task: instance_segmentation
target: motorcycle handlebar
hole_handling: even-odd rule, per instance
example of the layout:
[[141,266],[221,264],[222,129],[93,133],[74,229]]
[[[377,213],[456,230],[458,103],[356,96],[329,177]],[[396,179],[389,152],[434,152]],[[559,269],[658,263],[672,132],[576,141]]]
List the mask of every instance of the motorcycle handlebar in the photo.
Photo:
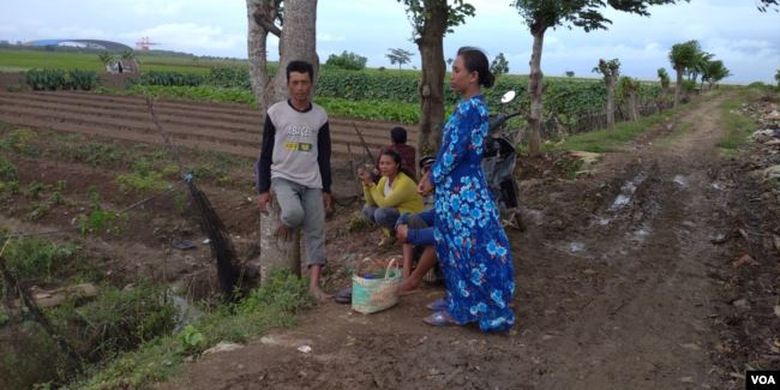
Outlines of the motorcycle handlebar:
[[496,129],[503,125],[506,121],[521,114],[519,111],[511,114],[501,114],[496,117],[492,120],[490,121],[489,126],[489,132],[491,132]]

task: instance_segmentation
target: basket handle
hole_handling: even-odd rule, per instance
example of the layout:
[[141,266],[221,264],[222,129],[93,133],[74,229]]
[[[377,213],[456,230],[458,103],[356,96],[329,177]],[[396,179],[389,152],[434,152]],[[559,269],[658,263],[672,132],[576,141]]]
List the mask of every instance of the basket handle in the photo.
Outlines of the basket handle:
[[395,268],[398,268],[396,264],[397,264],[397,258],[392,258],[390,262],[388,264],[386,268],[386,272],[384,278],[385,280],[388,279],[389,274],[391,267],[393,267],[395,264]]

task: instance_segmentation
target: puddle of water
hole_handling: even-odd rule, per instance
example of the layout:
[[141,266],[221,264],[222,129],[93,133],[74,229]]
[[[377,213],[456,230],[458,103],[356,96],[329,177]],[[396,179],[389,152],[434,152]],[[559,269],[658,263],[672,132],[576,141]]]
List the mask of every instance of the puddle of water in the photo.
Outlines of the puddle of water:
[[174,333],[178,332],[183,329],[186,325],[197,321],[203,314],[202,312],[189,302],[186,298],[172,292],[173,291],[168,291],[168,298],[170,298],[176,310],[176,324],[174,329]]
[[688,179],[684,176],[680,175],[676,175],[673,180],[673,182],[683,188],[688,187]]
[[645,225],[641,225],[638,229],[633,231],[634,232],[629,233],[629,240],[639,243],[643,243],[646,239],[652,233],[652,229]]
[[581,251],[585,250],[585,244],[580,242],[573,242],[569,244],[569,251],[573,253],[581,252]]
[[610,208],[610,210],[615,211],[620,209],[624,207],[631,202],[633,195],[640,184],[647,178],[647,174],[644,172],[640,172],[637,176],[626,182],[621,188],[621,192],[616,198]]

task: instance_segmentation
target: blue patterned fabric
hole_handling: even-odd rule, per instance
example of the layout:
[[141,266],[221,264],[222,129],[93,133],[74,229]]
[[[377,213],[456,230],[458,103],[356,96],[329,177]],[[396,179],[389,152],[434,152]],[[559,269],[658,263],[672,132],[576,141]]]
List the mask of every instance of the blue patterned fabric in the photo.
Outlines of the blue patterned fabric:
[[515,316],[510,306],[515,288],[513,262],[509,243],[500,221],[498,210],[489,190],[480,164],[484,150],[484,141],[488,128],[488,111],[483,97],[479,95],[460,102],[444,127],[442,144],[432,170],[435,193],[435,212],[434,231],[437,255],[445,277],[447,293],[448,312],[460,325],[477,321],[482,331],[503,331],[513,327]]

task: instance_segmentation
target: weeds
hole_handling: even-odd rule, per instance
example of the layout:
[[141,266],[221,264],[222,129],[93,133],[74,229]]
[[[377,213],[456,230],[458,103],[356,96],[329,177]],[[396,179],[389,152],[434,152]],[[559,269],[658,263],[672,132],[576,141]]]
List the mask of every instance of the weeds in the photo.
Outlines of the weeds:
[[79,386],[88,389],[143,388],[162,380],[177,372],[181,363],[187,355],[200,353],[210,346],[222,341],[245,341],[251,337],[258,336],[272,327],[289,326],[294,323],[294,314],[300,310],[308,307],[313,303],[307,292],[307,281],[296,277],[288,272],[277,272],[272,275],[264,286],[253,292],[242,301],[234,305],[219,306],[196,323],[188,325],[176,335],[162,337],[146,343],[136,351],[126,353],[108,364]]
[[128,220],[128,215],[125,213],[116,213],[103,210],[100,201],[100,196],[97,190],[94,186],[90,186],[88,190],[88,195],[91,202],[92,211],[88,214],[79,216],[78,225],[81,235],[85,236],[89,233],[105,232],[109,234],[121,234]]
[[724,154],[729,155],[735,153],[736,149],[748,142],[748,138],[757,128],[757,123],[752,119],[741,114],[737,111],[743,101],[748,98],[743,92],[743,96],[737,99],[730,99],[723,104],[721,114],[721,123],[725,131],[724,135],[716,145],[722,149]]
[[69,263],[73,261],[78,252],[78,247],[72,244],[58,244],[34,237],[29,238],[14,239],[8,243],[4,256],[10,271],[20,280],[44,282],[51,281],[57,272],[63,269]]

